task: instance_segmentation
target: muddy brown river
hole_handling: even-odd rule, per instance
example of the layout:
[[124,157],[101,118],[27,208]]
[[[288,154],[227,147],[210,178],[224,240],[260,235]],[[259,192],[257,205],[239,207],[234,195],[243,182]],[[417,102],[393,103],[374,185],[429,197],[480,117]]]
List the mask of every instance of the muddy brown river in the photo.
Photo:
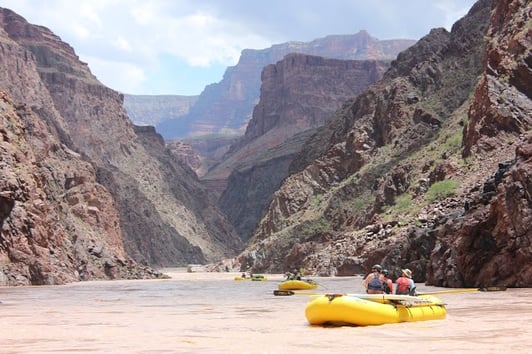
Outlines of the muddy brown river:
[[[173,278],[162,280],[147,280],[86,282],[57,286],[21,287],[0,287],[0,354],[29,353],[389,353],[532,353],[532,289],[510,289],[506,291],[442,294],[438,297],[447,304],[447,318],[439,320],[365,327],[322,327],[309,325],[304,315],[306,303],[313,297],[307,295],[273,296],[273,292],[284,278],[280,275],[266,275],[269,281],[234,281],[235,273],[188,273],[181,269],[168,269],[164,272]],[[321,285],[312,292],[334,293],[361,293],[361,277],[332,277],[328,278],[313,278]],[[436,291],[444,289],[418,284],[418,291]]]

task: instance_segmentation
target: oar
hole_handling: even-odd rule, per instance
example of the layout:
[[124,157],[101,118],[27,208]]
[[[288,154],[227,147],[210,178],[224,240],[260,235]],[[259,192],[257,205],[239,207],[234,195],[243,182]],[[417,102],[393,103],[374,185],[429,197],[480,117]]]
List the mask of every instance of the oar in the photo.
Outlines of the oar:
[[320,283],[315,282],[318,286],[327,290],[330,289],[324,285]]
[[428,306],[446,306],[447,304],[448,303],[438,302],[438,303],[427,301],[421,301],[423,302],[413,303],[407,303],[393,302],[389,303],[395,307],[409,308],[418,307],[422,307],[426,308]]
[[430,295],[449,294],[458,293],[481,292],[503,291],[505,291],[508,289],[505,287],[487,287],[483,288],[473,288],[453,289],[438,291],[426,292],[422,292],[416,293],[419,295]]
[[328,294],[313,292],[304,291],[282,290],[274,290],[273,293],[276,296],[290,296],[295,295],[318,296],[327,296],[331,298],[331,299],[336,297],[345,296],[355,297],[361,299],[373,301],[406,301],[418,303],[433,303],[432,300],[422,298],[414,296],[405,295],[385,294]]
[[419,300],[421,299],[415,296],[406,295],[384,294],[346,293],[332,293],[314,292],[303,290],[299,291],[291,290],[274,290],[273,293],[276,296],[281,296],[304,295],[314,295],[321,296],[319,295],[334,296],[348,296],[355,297],[363,299],[375,299],[398,300]]
[[274,290],[273,293],[276,296],[283,296],[302,295],[325,295],[322,293],[313,292],[302,290],[303,291],[284,290]]

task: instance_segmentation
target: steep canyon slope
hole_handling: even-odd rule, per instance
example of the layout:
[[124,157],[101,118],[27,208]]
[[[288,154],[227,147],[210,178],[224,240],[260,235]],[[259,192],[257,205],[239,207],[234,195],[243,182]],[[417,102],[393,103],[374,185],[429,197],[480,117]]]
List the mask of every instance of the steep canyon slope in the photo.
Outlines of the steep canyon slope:
[[134,127],[122,107],[123,96],[104,86],[93,76],[85,63],[80,62],[73,49],[44,27],[29,24],[22,17],[7,9],[0,9],[0,65],[0,88],[3,92],[2,115],[3,149],[1,183],[2,234],[0,240],[1,284],[24,284],[59,283],[81,279],[137,276],[127,272],[127,265],[133,270],[137,261],[157,265],[177,265],[214,260],[232,255],[242,247],[232,228],[191,169],[177,160],[165,149],[163,139],[151,128]]
[[[225,159],[224,155],[233,143],[243,135],[252,116],[255,106],[260,102],[261,74],[265,67],[276,63],[291,53],[296,53],[342,60],[394,60],[398,53],[415,43],[415,40],[405,39],[379,40],[371,36],[365,30],[352,35],[331,35],[308,42],[292,42],[277,44],[269,48],[258,50],[247,49],[242,51],[239,61],[235,66],[227,68],[222,81],[207,86],[187,112],[176,117],[177,105],[170,109],[160,109],[160,96],[144,97],[142,102],[132,96],[126,95],[125,107],[128,112],[135,112],[131,118],[137,124],[145,121],[147,117],[160,116],[160,121],[155,125],[157,131],[161,133],[178,158],[191,163],[191,167],[202,177],[210,168]],[[209,177],[208,185],[216,191],[225,185],[225,181],[214,181]],[[145,117],[135,114],[141,111]],[[175,95],[174,100],[182,100]]]
[[263,69],[262,77],[261,97],[253,112],[253,116],[248,125],[244,136],[232,145],[222,162],[210,169],[202,178],[202,182],[221,189],[220,205],[244,241],[248,240],[275,191],[279,188],[281,181],[288,176],[288,168],[294,158],[309,137],[320,127],[330,120],[334,113],[344,102],[360,93],[372,83],[380,79],[391,62],[378,60],[339,60],[301,54],[289,54],[282,60]]
[[342,107],[331,122],[317,132],[290,168],[291,173],[274,196],[247,249],[235,260],[224,265],[259,272],[280,272],[301,267],[314,274],[327,275],[363,274],[374,263],[381,263],[396,276],[404,266],[413,270],[415,280],[441,286],[481,286],[485,285],[532,286],[532,185],[530,175],[532,168],[532,107],[531,100],[532,64],[531,3],[524,0],[479,0],[466,16],[454,24],[451,31],[435,29],[413,46],[400,54],[380,81]]

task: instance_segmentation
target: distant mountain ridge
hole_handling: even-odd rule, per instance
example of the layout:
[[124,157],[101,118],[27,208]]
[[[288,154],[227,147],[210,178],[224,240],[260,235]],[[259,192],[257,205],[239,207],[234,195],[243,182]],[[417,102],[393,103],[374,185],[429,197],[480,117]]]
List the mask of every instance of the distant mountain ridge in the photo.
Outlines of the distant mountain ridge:
[[365,30],[353,35],[333,35],[307,42],[291,42],[274,45],[269,48],[258,50],[249,49],[243,50],[239,61],[234,67],[228,67],[221,81],[207,86],[186,115],[177,119],[166,120],[156,125],[156,129],[164,138],[168,140],[213,134],[242,135],[252,114],[253,108],[258,102],[260,94],[261,74],[264,67],[270,64],[274,64],[288,54],[293,53],[299,53],[336,59],[355,60],[394,60],[398,53],[414,44],[415,40],[405,39],[379,40],[371,36]]
[[169,95],[138,95],[124,94],[124,106],[130,118],[135,124],[140,126],[147,125],[155,126],[167,120],[178,119],[186,115],[197,100],[199,96]]

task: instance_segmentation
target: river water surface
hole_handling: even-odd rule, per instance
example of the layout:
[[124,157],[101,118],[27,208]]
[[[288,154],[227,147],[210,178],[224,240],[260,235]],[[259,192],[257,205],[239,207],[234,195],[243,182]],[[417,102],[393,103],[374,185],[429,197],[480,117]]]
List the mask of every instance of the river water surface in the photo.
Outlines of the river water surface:
[[[510,289],[506,291],[445,294],[438,295],[447,305],[447,319],[366,327],[321,327],[308,325],[304,313],[310,295],[276,296],[272,293],[283,279],[282,275],[267,275],[269,281],[234,281],[235,273],[188,273],[180,269],[166,269],[171,279],[149,280],[84,282],[58,286],[0,288],[0,353],[8,354],[21,353],[390,353],[532,353],[532,289]],[[328,278],[313,278],[321,285],[313,292],[334,293],[361,293],[361,277],[332,277]],[[418,284],[418,291],[446,290]]]

